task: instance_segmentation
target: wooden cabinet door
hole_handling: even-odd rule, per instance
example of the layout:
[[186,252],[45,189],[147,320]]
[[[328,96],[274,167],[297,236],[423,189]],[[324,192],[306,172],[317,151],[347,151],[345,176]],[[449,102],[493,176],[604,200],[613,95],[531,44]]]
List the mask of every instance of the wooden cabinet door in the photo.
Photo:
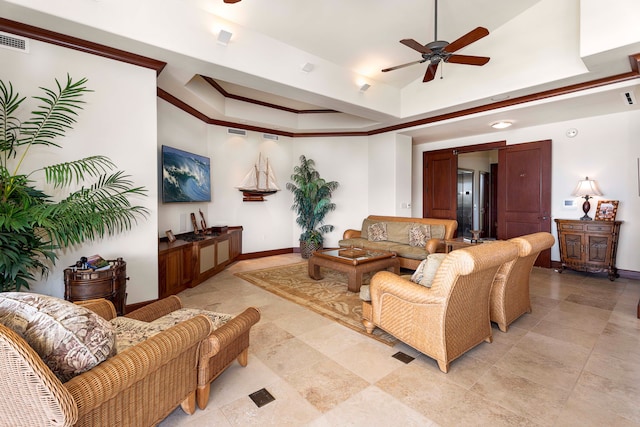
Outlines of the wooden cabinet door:
[[573,233],[563,232],[559,239],[560,239],[561,251],[563,255],[563,261],[569,263],[573,262],[578,263],[584,262],[583,255],[583,234],[579,234]]
[[609,265],[611,258],[611,254],[612,240],[611,235],[599,235],[591,234],[586,236],[586,262],[599,264],[600,265]]

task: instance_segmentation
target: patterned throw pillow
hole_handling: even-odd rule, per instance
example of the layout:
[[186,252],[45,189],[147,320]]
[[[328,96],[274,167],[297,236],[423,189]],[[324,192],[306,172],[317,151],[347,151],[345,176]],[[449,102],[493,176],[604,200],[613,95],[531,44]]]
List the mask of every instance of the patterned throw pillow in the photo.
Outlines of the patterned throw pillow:
[[115,333],[110,323],[89,309],[55,297],[25,292],[7,292],[0,294],[0,322],[20,335],[38,354],[57,377],[64,382],[79,374],[92,368],[108,358],[115,349]]
[[413,247],[425,247],[428,240],[431,239],[431,231],[429,225],[420,225],[416,224],[411,226],[409,230],[409,245]]
[[435,254],[431,254],[424,260],[420,263],[418,267],[415,271],[410,280],[426,287],[431,287],[433,280],[438,269],[440,265],[446,256],[446,254],[436,253]]
[[368,241],[387,241],[388,239],[386,225],[387,224],[383,222],[379,222],[371,225],[368,228]]

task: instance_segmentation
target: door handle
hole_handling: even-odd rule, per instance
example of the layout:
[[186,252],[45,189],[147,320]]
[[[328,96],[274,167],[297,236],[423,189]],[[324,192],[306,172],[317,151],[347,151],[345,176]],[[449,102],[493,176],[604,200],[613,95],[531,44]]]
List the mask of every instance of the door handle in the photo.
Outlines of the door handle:
[[546,220],[550,218],[546,216],[541,216],[543,217],[537,217],[542,220]]

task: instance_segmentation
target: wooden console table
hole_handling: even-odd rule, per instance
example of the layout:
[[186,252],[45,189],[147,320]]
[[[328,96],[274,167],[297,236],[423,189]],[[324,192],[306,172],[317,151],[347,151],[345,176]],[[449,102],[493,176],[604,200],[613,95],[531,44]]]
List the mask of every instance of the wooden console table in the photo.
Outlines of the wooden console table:
[[562,268],[560,274],[566,267],[577,271],[596,272],[607,272],[609,280],[613,281],[619,276],[615,265],[616,261],[618,238],[622,221],[591,221],[556,219]]
[[242,253],[242,226],[237,227],[229,227],[226,231],[214,234],[197,236],[198,240],[190,241],[182,240],[180,235],[176,236],[177,240],[171,243],[164,241],[159,243],[159,275],[158,294],[160,299],[170,295],[176,294],[190,287],[194,287],[221,271]]
[[117,313],[120,317],[125,314],[126,292],[126,264],[121,257],[116,260],[109,260],[111,268],[104,270],[89,271],[85,270],[77,270],[70,268],[64,269],[65,294],[64,296],[66,300],[74,302],[100,298],[105,298],[109,300],[114,304]]

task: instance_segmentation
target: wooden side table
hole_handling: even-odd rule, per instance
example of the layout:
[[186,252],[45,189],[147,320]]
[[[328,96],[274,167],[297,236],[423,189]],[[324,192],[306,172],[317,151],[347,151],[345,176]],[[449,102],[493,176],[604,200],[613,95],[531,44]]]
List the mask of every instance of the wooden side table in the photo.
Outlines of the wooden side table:
[[126,292],[126,264],[121,257],[116,260],[108,260],[111,265],[109,269],[93,271],[82,270],[78,271],[71,268],[64,269],[65,293],[65,299],[72,302],[100,298],[105,298],[109,300],[114,304],[117,314],[121,316],[125,314]]
[[607,272],[610,281],[614,281],[618,276],[616,265],[617,245],[622,221],[591,221],[556,219],[562,269],[559,270],[560,274],[566,267],[577,271],[596,272]]

